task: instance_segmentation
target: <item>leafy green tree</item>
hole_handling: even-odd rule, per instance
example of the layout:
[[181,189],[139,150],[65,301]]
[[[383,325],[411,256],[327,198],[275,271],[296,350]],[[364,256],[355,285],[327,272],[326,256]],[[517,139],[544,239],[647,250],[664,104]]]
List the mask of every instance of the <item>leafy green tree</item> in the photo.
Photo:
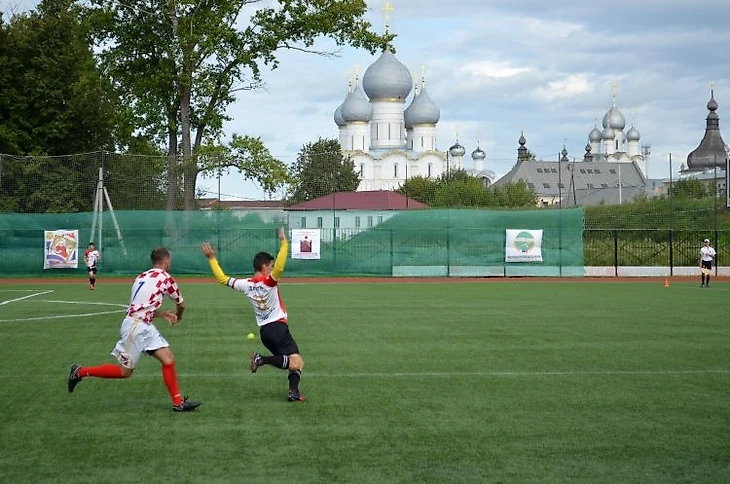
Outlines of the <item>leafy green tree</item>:
[[[240,91],[255,89],[263,85],[262,67],[278,67],[278,53],[285,49],[328,55],[334,53],[314,49],[315,41],[320,37],[330,37],[338,46],[347,44],[372,51],[387,44],[392,36],[378,36],[370,31],[370,24],[363,19],[368,9],[365,0],[324,1],[320,0],[278,0],[260,4],[258,0],[218,0],[214,2],[187,0],[108,2],[104,0],[91,0],[87,12],[92,21],[95,44],[100,51],[104,65],[113,78],[127,93],[141,127],[167,145],[168,159],[168,208],[174,208],[178,176],[182,175],[185,209],[194,209],[197,174],[208,169],[195,156],[204,144],[215,145],[221,139],[223,122],[228,119],[226,110]],[[261,166],[248,174],[257,179]],[[249,166],[240,164],[237,169],[247,173]]]
[[[88,25],[83,17],[81,8],[72,0],[43,0],[34,11],[12,17],[7,23],[0,18],[0,153],[33,157],[7,156],[0,158],[0,210],[26,212],[71,212],[92,210],[99,169],[103,165],[109,194],[117,208],[160,208],[159,200],[164,197],[165,185],[160,176],[165,168],[158,163],[159,152],[147,137],[136,135],[129,109],[121,103],[114,86],[102,75],[88,40]],[[106,156],[101,152],[116,150],[153,157]],[[88,153],[84,155],[69,155],[73,153]]]
[[415,176],[405,181],[396,191],[398,193],[405,196],[430,206],[434,205],[436,195],[438,187],[438,181],[436,180],[421,176]]
[[5,82],[0,83],[0,145],[7,154],[41,154],[58,155],[114,148],[114,107],[109,98],[108,85],[100,77],[93,54],[87,41],[85,26],[80,19],[80,9],[73,0],[43,0],[35,11],[14,17],[0,29],[3,37],[0,48],[0,68]]
[[514,182],[508,182],[501,186],[492,186],[494,193],[496,206],[507,208],[533,208],[537,205],[538,199],[536,192],[528,187],[527,183],[523,180],[519,180]]
[[301,149],[291,173],[292,187],[291,203],[296,203],[317,198],[335,192],[356,190],[360,181],[351,157],[343,155],[339,140],[320,138],[317,142],[305,144]]
[[537,196],[534,190],[528,188],[525,181],[511,182],[501,186],[485,187],[481,178],[470,175],[465,170],[455,170],[444,174],[435,180],[419,177],[415,177],[406,181],[397,191],[397,192],[415,199],[436,208],[451,207],[518,208],[535,208],[537,201]]
[[694,178],[688,178],[676,181],[669,191],[669,196],[680,199],[701,199],[710,196],[711,194],[703,182]]

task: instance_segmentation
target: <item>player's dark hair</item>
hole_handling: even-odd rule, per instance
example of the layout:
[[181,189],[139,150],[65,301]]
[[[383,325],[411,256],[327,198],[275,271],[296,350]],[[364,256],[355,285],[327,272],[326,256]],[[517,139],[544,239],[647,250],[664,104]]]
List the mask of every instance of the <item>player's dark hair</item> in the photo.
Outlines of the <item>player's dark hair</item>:
[[256,272],[261,271],[264,265],[274,261],[274,257],[270,254],[266,252],[260,252],[254,256],[253,263],[253,267]]
[[94,246],[95,248],[95,244],[92,242],[91,241],[88,245],[89,247]]
[[151,261],[155,265],[161,262],[165,259],[170,257],[170,251],[164,247],[158,247],[153,249],[150,255]]

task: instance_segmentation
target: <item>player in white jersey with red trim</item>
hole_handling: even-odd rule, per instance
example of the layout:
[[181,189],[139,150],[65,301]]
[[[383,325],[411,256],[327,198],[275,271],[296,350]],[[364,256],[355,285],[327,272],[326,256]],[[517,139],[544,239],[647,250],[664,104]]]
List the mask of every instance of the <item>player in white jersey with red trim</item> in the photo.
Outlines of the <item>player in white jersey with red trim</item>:
[[97,263],[101,258],[99,251],[96,248],[94,243],[90,242],[87,249],[84,254],[84,259],[87,269],[89,280],[89,286],[91,290],[95,290],[96,279],[97,269]]
[[203,253],[208,259],[212,271],[219,282],[245,294],[253,307],[262,342],[273,356],[265,356],[255,352],[250,355],[250,369],[254,374],[261,365],[271,365],[277,368],[288,370],[289,389],[288,401],[304,401],[305,397],[299,390],[303,362],[298,346],[289,330],[286,309],[279,292],[278,282],[283,272],[288,252],[288,242],[283,228],[279,230],[280,248],[276,259],[267,252],[257,253],[253,260],[254,276],[246,279],[229,277],[222,270],[216,258],[216,251],[208,242],[202,245]]
[[[182,397],[179,391],[174,356],[167,341],[159,332],[152,322],[155,317],[161,317],[171,325],[179,323],[182,318],[185,307],[184,300],[175,281],[168,272],[171,262],[170,252],[162,246],[152,250],[151,257],[153,267],[137,276],[132,286],[130,302],[120,329],[121,336],[111,354],[117,358],[118,364],[107,364],[91,367],[72,365],[68,381],[68,390],[72,393],[78,383],[85,377],[114,378],[129,378],[138,364],[143,352],[159,360],[162,366],[162,376],[173,403],[173,411],[191,411],[199,406],[201,402],[189,402],[186,397]],[[164,297],[168,297],[176,303],[176,311],[161,309]]]
[[709,287],[712,265],[714,259],[716,255],[716,252],[714,248],[710,246],[710,239],[704,239],[703,244],[700,250],[700,265],[702,282],[700,287]]

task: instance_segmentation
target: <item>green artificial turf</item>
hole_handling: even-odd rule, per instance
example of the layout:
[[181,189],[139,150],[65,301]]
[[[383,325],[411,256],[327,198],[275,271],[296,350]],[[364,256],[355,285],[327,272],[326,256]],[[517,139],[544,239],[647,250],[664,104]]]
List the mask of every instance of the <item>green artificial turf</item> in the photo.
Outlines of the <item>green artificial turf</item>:
[[[253,376],[248,370],[248,353],[262,349],[259,340],[247,341],[245,334],[256,330],[251,309],[242,295],[216,284],[180,284],[189,308],[179,327],[158,325],[176,354],[182,392],[204,403],[195,413],[173,414],[156,359],[144,358],[132,379],[123,381],[85,379],[70,396],[65,388],[69,365],[113,362],[109,354],[117,339],[122,313],[58,317],[121,310],[117,307],[86,303],[126,304],[130,289],[126,284],[103,284],[93,293],[83,284],[0,286],[0,384],[3,408],[0,414],[0,481],[4,483],[444,483],[717,483],[730,481],[730,286],[719,282],[707,290],[690,283],[620,283],[541,282],[301,284],[281,284],[291,326],[306,363],[302,383],[307,403],[286,402],[287,374],[266,366]],[[10,300],[49,290],[54,292],[14,301]]]

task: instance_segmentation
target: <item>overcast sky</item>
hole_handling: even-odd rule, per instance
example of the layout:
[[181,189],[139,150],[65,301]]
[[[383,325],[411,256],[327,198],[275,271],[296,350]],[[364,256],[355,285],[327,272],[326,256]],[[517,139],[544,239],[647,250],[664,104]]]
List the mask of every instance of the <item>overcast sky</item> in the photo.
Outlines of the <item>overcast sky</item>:
[[[730,2],[715,0],[614,0],[610,2],[579,2],[575,0],[523,0],[517,1],[470,0],[393,0],[392,26],[397,57],[417,77],[424,65],[430,98],[441,108],[437,145],[443,151],[454,143],[458,129],[460,142],[471,152],[479,142],[488,155],[484,166],[502,176],[513,166],[522,126],[529,149],[542,159],[555,159],[565,140],[570,158],[582,158],[597,109],[599,123],[611,99],[611,84],[617,84],[617,104],[627,118],[627,131],[632,122],[632,111],[643,142],[652,145],[647,168],[652,179],[669,176],[668,154],[672,153],[675,171],[703,137],[710,85],[713,80],[725,142],[730,140]],[[337,137],[333,113],[347,93],[347,72],[357,64],[362,72],[378,58],[366,52],[345,48],[333,59],[293,52],[283,52],[279,69],[265,73],[266,89],[242,94],[229,112],[233,119],[227,126],[228,135],[234,132],[262,137],[274,156],[291,163],[302,145],[319,137]],[[223,179],[221,192],[236,198],[261,198],[262,192],[233,173]],[[369,18],[377,32],[384,30],[383,0],[369,0]],[[201,180],[200,186],[217,193],[217,181]],[[16,0],[16,4],[32,7],[32,0]],[[319,47],[328,48],[331,44],[324,40]]]

